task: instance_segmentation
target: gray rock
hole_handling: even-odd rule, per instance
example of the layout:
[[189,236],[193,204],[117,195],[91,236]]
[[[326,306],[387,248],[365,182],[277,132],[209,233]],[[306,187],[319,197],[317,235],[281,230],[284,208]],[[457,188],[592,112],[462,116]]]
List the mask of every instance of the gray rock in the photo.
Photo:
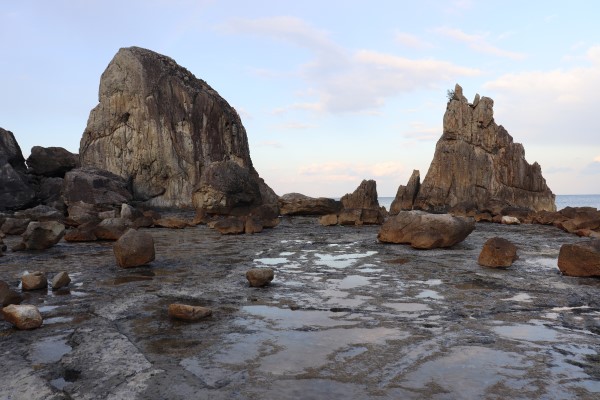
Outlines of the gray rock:
[[58,243],[65,233],[65,226],[57,221],[46,221],[42,222],[31,222],[22,236],[22,243],[25,250],[43,250],[51,247]]
[[5,282],[0,280],[0,308],[5,307],[11,304],[18,304],[23,301],[23,297],[21,294],[10,288],[9,284]]
[[132,196],[128,189],[128,182],[119,176],[107,171],[95,168],[79,168],[67,172],[64,179],[63,194],[66,203],[69,207],[79,202],[93,205],[97,207],[105,206],[109,208],[113,208],[131,200]]
[[64,177],[65,173],[79,166],[79,158],[77,154],[74,154],[61,147],[50,147],[46,148],[38,146],[34,146],[31,150],[31,153],[27,160],[27,165],[30,173],[36,175],[40,175],[48,177]]
[[68,285],[71,281],[71,279],[66,271],[62,271],[55,275],[52,280],[52,290],[57,290],[62,288]]
[[26,231],[27,227],[31,221],[30,219],[22,218],[6,218],[0,229],[4,234],[9,235],[21,235]]
[[37,290],[47,288],[48,284],[46,274],[40,271],[36,271],[28,274],[23,275],[21,278],[22,286],[22,290],[27,291],[33,290]]

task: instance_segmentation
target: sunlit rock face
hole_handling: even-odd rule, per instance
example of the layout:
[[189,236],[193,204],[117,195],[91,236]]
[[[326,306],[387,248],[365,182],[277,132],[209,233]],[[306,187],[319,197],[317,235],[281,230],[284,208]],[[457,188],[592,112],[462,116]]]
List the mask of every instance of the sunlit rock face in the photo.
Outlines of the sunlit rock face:
[[456,85],[455,90],[448,103],[443,120],[443,134],[437,144],[433,160],[420,188],[414,204],[415,208],[431,211],[445,211],[460,204],[472,203],[480,210],[488,209],[497,213],[502,207],[521,207],[537,211],[546,210],[555,211],[555,197],[542,175],[540,165],[535,162],[530,165],[525,159],[525,152],[521,143],[514,143],[512,137],[501,125],[497,125],[493,116],[493,99],[477,95],[471,105],[463,95],[461,86]]
[[[99,103],[91,112],[80,145],[81,166],[105,169],[131,181],[134,198],[154,206],[196,207],[219,213],[228,213],[235,209],[250,208],[268,202],[276,204],[276,195],[259,177],[252,164],[246,132],[238,114],[214,89],[170,58],[142,48],[132,47],[120,49],[102,75],[99,90]],[[215,175],[222,179],[215,182]]]

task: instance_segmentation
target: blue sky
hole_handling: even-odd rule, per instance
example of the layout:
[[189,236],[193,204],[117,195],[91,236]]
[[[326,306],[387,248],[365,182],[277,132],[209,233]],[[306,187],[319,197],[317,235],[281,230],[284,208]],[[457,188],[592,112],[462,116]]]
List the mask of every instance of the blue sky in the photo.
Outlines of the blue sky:
[[0,126],[14,133],[26,157],[32,146],[60,146],[76,153],[90,110],[97,104],[99,77],[120,47],[141,46],[169,56],[217,90],[240,113],[249,138],[252,160],[261,177],[280,195],[293,191],[315,196],[338,197],[355,189],[362,179],[376,179],[380,196],[393,196],[399,184],[405,184],[414,168],[425,176],[441,133],[447,91],[459,82],[470,100],[477,94],[494,98],[496,122],[504,126],[517,142],[524,143],[527,161],[540,163],[549,186],[557,194],[600,194],[600,129],[596,120],[600,102],[600,1],[353,1],[229,1],[123,0],[37,1],[21,0],[17,2],[4,1],[0,11]]

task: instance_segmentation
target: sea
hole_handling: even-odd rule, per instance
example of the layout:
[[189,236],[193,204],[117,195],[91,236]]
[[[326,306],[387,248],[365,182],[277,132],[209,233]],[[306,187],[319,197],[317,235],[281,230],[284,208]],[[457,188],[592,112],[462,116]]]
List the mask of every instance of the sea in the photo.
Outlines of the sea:
[[[600,194],[590,194],[588,195],[556,195],[555,204],[556,202],[557,211],[569,206],[572,207],[593,207],[600,210]],[[386,210],[390,210],[391,204],[395,197],[380,197],[378,198],[380,206],[384,206]]]

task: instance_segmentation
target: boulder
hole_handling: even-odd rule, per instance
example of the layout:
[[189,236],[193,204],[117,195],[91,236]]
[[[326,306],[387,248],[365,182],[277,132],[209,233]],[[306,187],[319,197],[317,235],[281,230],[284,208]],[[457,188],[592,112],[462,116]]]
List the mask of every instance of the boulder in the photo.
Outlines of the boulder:
[[183,219],[177,218],[161,218],[159,219],[154,221],[154,225],[155,227],[159,227],[173,229],[182,229],[188,227],[189,225],[187,221]]
[[132,229],[130,229],[117,240],[113,247],[114,254],[118,265],[123,268],[127,268],[141,266],[147,264],[155,259],[155,254],[154,241],[152,235]]
[[117,240],[124,234],[128,231],[129,227],[129,221],[122,218],[108,218],[103,220],[94,227],[93,232],[97,239],[102,240]]
[[0,280],[0,308],[5,307],[11,304],[20,304],[23,300],[23,296],[16,291],[11,289],[9,285],[5,282]]
[[338,224],[342,225],[382,224],[385,218],[384,211],[385,209],[379,206],[375,180],[363,180],[357,189],[353,193],[344,195],[341,199],[342,209],[339,213]]
[[3,317],[8,322],[14,325],[17,329],[24,330],[34,329],[39,327],[42,325],[43,321],[42,317],[37,307],[33,305],[13,305],[5,306],[2,310]]
[[57,290],[62,288],[68,285],[71,281],[71,279],[66,271],[62,271],[55,275],[53,279],[52,280],[52,290]]
[[548,187],[542,175],[540,165],[536,163],[530,164],[525,160],[525,151],[521,144],[513,142],[513,138],[501,125],[497,125],[493,116],[493,99],[486,97],[481,97],[477,104],[469,104],[463,95],[461,86],[455,85],[455,95],[449,100],[443,120],[443,133],[437,144],[433,160],[419,190],[415,203],[415,208],[431,211],[444,212],[456,204],[467,201],[474,201],[480,211],[493,211],[492,214],[498,214],[495,204],[526,208],[535,211],[555,211],[555,196]]
[[600,240],[596,239],[572,244],[565,244],[561,246],[558,259],[558,267],[563,275],[582,277],[600,277]]
[[412,210],[415,200],[420,188],[420,174],[419,170],[413,170],[413,171],[406,186],[400,185],[398,189],[395,197],[390,207],[389,215],[397,215],[401,211]]
[[87,203],[80,201],[72,203],[68,206],[68,218],[72,223],[73,226],[91,222],[98,223],[100,222],[99,212],[97,207],[93,204]]
[[94,232],[98,222],[89,222],[78,226],[78,228],[70,229],[66,232],[64,236],[64,240],[68,242],[87,242],[94,241],[98,240]]
[[216,230],[223,234],[241,234],[245,232],[245,219],[237,217],[226,217],[228,218],[221,219],[215,222],[211,227]]
[[245,232],[246,234],[250,234],[259,233],[263,231],[263,226],[262,222],[259,218],[254,216],[251,216],[246,218],[245,223]]
[[45,221],[43,222],[31,222],[22,236],[22,242],[25,250],[42,250],[47,249],[57,244],[64,235],[65,231],[65,227],[63,224],[56,221]]
[[323,215],[337,213],[341,210],[342,206],[341,202],[333,199],[321,197],[319,198],[314,198],[297,193],[289,193],[279,197],[279,206],[281,215],[287,215],[291,216],[298,215]]
[[324,226],[330,226],[337,225],[338,223],[338,215],[336,214],[326,214],[328,215],[321,216],[319,219],[320,224]]
[[250,286],[255,287],[262,287],[268,285],[274,278],[274,271],[269,268],[254,268],[246,271],[246,277],[248,281]]
[[267,204],[254,208],[248,216],[257,218],[261,223],[264,228],[273,228],[277,226],[280,222],[279,215],[279,207],[272,204]]
[[64,179],[57,177],[48,177],[41,179],[37,195],[40,200],[42,204],[52,207],[62,212],[66,211],[66,206],[63,199],[62,192],[64,184]]
[[501,217],[501,222],[502,224],[511,225],[520,225],[520,220],[516,217],[510,216],[506,216],[506,215]]
[[15,217],[19,218],[28,219],[32,221],[59,221],[65,218],[64,217],[63,213],[55,208],[45,205],[39,205],[29,209],[18,211],[14,213]]
[[63,191],[63,196],[68,207],[78,203],[83,203],[93,205],[99,211],[103,211],[102,206],[112,210],[115,206],[119,207],[124,203],[128,202],[133,198],[128,188],[128,182],[116,174],[96,168],[87,167],[74,169],[66,173],[64,180]]
[[195,306],[183,304],[170,304],[168,308],[168,313],[169,317],[182,320],[189,321],[196,321],[207,317],[213,314],[210,308],[199,306]]
[[46,148],[38,146],[34,146],[31,150],[31,154],[27,159],[27,164],[29,172],[35,175],[40,175],[48,177],[64,177],[65,173],[79,166],[79,156],[70,152],[63,148],[59,147],[50,147]]
[[131,221],[144,217],[144,216],[143,212],[126,203],[121,204],[120,217],[122,218]]
[[48,286],[47,278],[46,274],[40,271],[36,271],[28,274],[23,275],[21,279],[22,285],[22,290],[27,291],[33,290],[44,289]]
[[0,229],[4,234],[9,235],[19,235],[23,234],[26,230],[31,220],[23,218],[6,218]]
[[140,47],[120,48],[101,76],[99,91],[99,104],[92,110],[80,143],[80,155],[82,166],[100,168],[112,172],[130,180],[134,198],[151,206],[168,207],[195,207],[218,213],[232,213],[235,208],[251,208],[275,199],[274,193],[260,178],[251,161],[247,135],[237,112],[213,88],[168,57]]
[[402,211],[397,215],[389,218],[382,226],[378,234],[378,238],[381,242],[388,243],[400,243],[409,244],[413,247],[419,249],[429,249],[441,247],[450,247],[464,240],[475,229],[475,221],[471,218],[459,217],[455,217],[449,214],[430,214],[420,211]]
[[517,258],[517,247],[508,240],[498,237],[494,237],[489,239],[485,242],[478,258],[478,264],[487,267],[510,267]]
[[31,205],[35,202],[35,191],[28,181],[26,174],[26,165],[20,148],[12,132],[0,128],[0,211],[21,209]]

